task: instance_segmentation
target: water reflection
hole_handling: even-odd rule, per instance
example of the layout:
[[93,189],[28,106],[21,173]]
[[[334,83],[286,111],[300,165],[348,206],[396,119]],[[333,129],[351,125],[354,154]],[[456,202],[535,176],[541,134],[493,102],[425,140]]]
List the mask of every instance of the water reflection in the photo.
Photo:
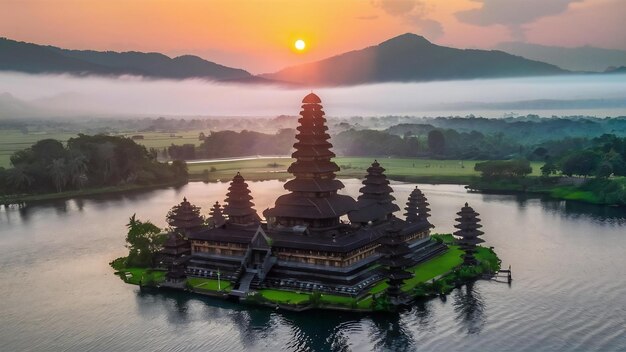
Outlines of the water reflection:
[[461,325],[463,331],[466,331],[467,335],[475,334],[479,334],[482,330],[485,324],[486,318],[484,312],[484,303],[479,293],[475,288],[475,283],[469,283],[453,292],[453,304],[457,322]]

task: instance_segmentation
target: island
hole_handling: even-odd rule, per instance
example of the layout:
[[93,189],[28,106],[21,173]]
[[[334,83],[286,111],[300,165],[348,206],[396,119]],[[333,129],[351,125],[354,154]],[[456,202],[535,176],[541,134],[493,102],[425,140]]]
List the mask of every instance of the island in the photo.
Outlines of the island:
[[[448,293],[455,287],[482,277],[492,277],[500,269],[500,262],[493,249],[478,246],[483,242],[479,214],[466,203],[457,214],[457,232],[446,235],[431,235],[430,210],[427,198],[417,186],[407,200],[403,219],[393,215],[401,209],[396,203],[384,169],[376,159],[367,170],[357,199],[337,193],[345,185],[335,177],[340,167],[331,160],[336,156],[331,149],[320,98],[312,93],[303,98],[293,155],[295,160],[287,170],[293,177],[283,185],[287,193],[276,198],[274,207],[263,211],[264,221],[254,208],[253,197],[242,174],[238,173],[233,177],[223,206],[216,201],[207,219],[202,216],[200,209],[185,198],[168,213],[167,220],[170,228],[167,234],[160,234],[154,225],[131,218],[127,241],[145,244],[145,249],[131,249],[130,257],[117,259],[111,263],[125,282],[161,289],[183,290],[242,302],[298,311],[317,308],[367,312],[396,310],[418,299]],[[147,268],[132,267],[137,263],[143,263]]]

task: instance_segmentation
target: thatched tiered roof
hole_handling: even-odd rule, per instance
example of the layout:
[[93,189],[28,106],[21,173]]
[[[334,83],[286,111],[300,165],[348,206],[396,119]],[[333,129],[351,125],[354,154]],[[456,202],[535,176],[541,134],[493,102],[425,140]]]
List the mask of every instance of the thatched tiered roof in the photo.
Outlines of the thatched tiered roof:
[[[296,137],[297,141],[294,145],[295,151],[291,156],[296,159],[287,170],[296,177],[283,185],[290,193],[279,197],[275,203],[275,207],[264,211],[265,218],[274,218],[280,221],[286,219],[303,221],[291,221],[306,224],[311,227],[315,227],[319,224],[338,223],[338,218],[355,208],[355,201],[351,197],[337,194],[338,190],[344,188],[343,183],[336,179],[335,172],[340,169],[331,159],[336,155],[330,151],[332,144],[328,142],[329,137],[320,98],[312,93],[304,98]],[[312,220],[327,220],[323,222],[317,222]]]
[[392,202],[396,199],[390,194],[394,191],[389,185],[389,181],[384,173],[385,169],[375,160],[367,170],[367,174],[362,182],[364,186],[360,190],[361,195],[358,197],[357,206],[358,210],[350,213],[349,217],[352,222],[363,223],[388,219],[395,211],[401,210],[397,205]]
[[427,199],[420,189],[416,186],[414,190],[411,193],[406,204],[405,211],[406,221],[412,223],[423,221],[427,221],[427,218],[430,217],[430,208],[428,208],[429,204],[427,201]]
[[253,198],[246,182],[239,172],[232,179],[225,201],[226,204],[223,209],[223,213],[228,216],[228,224],[249,225],[260,222],[260,219],[255,209],[253,208],[254,204],[252,201]]
[[461,248],[465,251],[464,260],[464,264],[469,265],[476,265],[477,262],[474,256],[477,245],[485,241],[478,237],[485,233],[479,230],[482,226],[479,222],[480,222],[479,214],[471,207],[466,202],[465,205],[457,214],[459,217],[455,219],[458,223],[453,227],[459,229],[452,234],[459,237],[458,242]]
[[181,203],[173,207],[168,213],[166,218],[168,223],[176,232],[180,232],[186,235],[190,232],[200,229],[204,226],[204,219],[200,213],[200,208],[187,201],[186,196]]
[[402,295],[401,288],[404,281],[413,277],[413,273],[405,270],[414,264],[413,260],[404,257],[411,252],[408,244],[402,239],[401,230],[397,223],[392,221],[386,231],[385,235],[378,241],[380,245],[376,250],[384,256],[379,261],[380,264],[387,267],[386,274],[389,286],[386,293],[392,298],[397,298]]

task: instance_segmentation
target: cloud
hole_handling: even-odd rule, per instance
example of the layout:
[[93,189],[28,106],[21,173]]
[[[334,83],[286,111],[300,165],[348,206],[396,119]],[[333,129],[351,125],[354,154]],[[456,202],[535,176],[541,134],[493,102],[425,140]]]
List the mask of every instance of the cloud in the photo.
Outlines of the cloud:
[[399,16],[404,15],[412,11],[415,7],[422,2],[415,0],[379,0],[374,2],[374,5],[384,10],[388,14],[392,16]]
[[525,30],[524,25],[531,23],[542,17],[547,17],[557,15],[566,11],[571,3],[583,1],[584,0],[476,0],[473,1],[482,3],[482,7],[474,9],[457,12],[456,15],[457,19],[465,23],[481,26],[502,25],[508,27],[515,40],[523,40],[525,36]]
[[380,8],[386,13],[391,16],[400,18],[407,24],[413,28],[415,28],[424,36],[431,40],[439,38],[444,32],[442,24],[435,20],[428,18],[429,10],[425,3],[419,0],[378,0],[372,2],[374,6]]
[[359,16],[355,17],[356,19],[361,20],[373,20],[378,19],[379,16],[375,15],[365,15],[363,16]]

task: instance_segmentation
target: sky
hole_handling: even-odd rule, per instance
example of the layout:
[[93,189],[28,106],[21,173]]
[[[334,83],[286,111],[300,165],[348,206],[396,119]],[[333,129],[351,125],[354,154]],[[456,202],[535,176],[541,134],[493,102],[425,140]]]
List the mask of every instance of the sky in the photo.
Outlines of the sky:
[[[376,44],[400,34],[410,32],[422,35],[436,44],[465,48],[490,48],[501,42],[514,41],[569,47],[588,45],[626,50],[626,0],[292,0],[0,0],[0,37],[73,49],[128,51],[156,51],[172,56],[192,54],[229,66],[243,68],[255,74],[275,71],[283,67],[316,60]],[[307,45],[305,51],[299,52],[292,47],[296,39],[303,39]]]

